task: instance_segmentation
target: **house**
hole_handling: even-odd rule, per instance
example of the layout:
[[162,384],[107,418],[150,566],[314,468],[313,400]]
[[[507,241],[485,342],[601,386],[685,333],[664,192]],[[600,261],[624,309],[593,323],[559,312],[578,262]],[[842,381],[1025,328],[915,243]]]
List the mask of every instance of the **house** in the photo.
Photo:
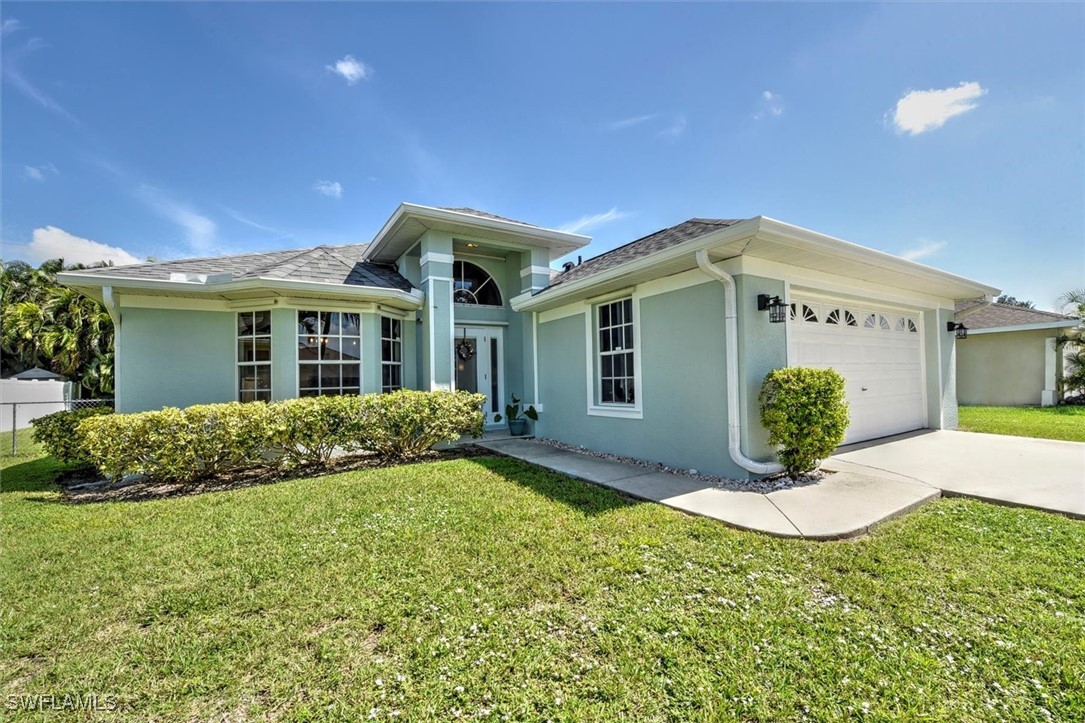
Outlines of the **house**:
[[845,376],[852,418],[848,443],[924,428],[952,428],[956,426],[955,337],[947,328],[959,299],[992,298],[999,290],[964,278],[761,216],[747,219],[690,219],[555,273],[549,264],[587,245],[589,238],[463,208],[439,208],[403,203],[367,245],[330,247],[64,272],[61,281],[103,302],[116,323],[117,408],[121,412],[222,401],[275,400],[307,395],[389,391],[400,388],[473,390],[487,395],[487,415],[497,413],[513,393],[541,411],[535,434],[599,450],[738,478],[777,471],[759,420],[758,391],[767,371],[788,365],[834,367]]
[[1081,323],[1079,319],[1051,312],[996,303],[988,304],[975,300],[964,300],[956,303],[957,318],[968,327],[968,337],[958,344],[957,373],[958,400],[960,404],[971,405],[1019,406],[1028,405],[1052,406],[1060,402],[1058,382],[1063,376],[1063,356],[1056,347],[1056,339]]

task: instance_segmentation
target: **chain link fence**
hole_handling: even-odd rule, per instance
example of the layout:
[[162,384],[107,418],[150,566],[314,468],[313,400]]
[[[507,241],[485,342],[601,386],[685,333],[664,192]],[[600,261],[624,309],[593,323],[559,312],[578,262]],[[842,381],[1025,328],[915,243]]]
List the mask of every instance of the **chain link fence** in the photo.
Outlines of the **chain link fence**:
[[0,402],[0,416],[6,423],[4,427],[6,432],[9,423],[10,427],[11,448],[8,455],[15,456],[19,453],[17,432],[28,427],[33,419],[60,411],[68,411],[85,408],[105,406],[114,409],[115,399],[75,399],[59,401],[36,401]]

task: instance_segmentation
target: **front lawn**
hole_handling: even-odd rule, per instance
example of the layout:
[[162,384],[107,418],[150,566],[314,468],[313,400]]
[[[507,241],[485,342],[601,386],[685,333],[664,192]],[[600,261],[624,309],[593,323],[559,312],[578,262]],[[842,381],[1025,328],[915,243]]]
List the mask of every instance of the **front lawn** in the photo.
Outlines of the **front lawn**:
[[932,503],[860,540],[832,543],[789,541],[734,530],[505,459],[482,457],[333,475],[226,492],[135,503],[64,504],[47,482],[58,468],[50,459],[3,459],[0,694],[10,707],[10,695],[116,695],[119,719],[194,720],[307,719],[660,720],[1085,720],[1085,525],[1062,517],[956,499]]
[[959,411],[959,428],[964,431],[1085,442],[1085,406],[1026,407],[960,406]]

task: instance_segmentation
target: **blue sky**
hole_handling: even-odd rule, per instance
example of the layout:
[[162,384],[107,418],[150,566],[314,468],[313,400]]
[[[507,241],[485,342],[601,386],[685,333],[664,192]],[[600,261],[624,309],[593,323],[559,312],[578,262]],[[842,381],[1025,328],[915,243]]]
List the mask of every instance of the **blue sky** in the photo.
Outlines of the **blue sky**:
[[462,4],[7,4],[2,7],[3,257],[38,261],[62,248],[70,260],[167,258],[369,241],[401,200],[444,206],[468,205],[540,225],[573,229],[594,236],[589,256],[690,217],[746,217],[763,214],[987,282],[1047,308],[1064,289],[1085,286],[1085,6],[1072,4],[712,5]]

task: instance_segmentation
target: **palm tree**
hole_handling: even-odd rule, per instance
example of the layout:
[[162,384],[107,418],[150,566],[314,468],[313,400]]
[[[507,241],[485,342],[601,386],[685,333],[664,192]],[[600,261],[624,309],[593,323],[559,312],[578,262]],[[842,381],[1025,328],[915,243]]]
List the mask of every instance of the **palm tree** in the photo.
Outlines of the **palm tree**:
[[[1057,338],[1056,346],[1063,351],[1064,363],[1064,374],[1061,382],[1063,398],[1085,395],[1085,321],[1073,329]],[[1085,287],[1068,291],[1058,297],[1056,303],[1064,313],[1085,320]]]

